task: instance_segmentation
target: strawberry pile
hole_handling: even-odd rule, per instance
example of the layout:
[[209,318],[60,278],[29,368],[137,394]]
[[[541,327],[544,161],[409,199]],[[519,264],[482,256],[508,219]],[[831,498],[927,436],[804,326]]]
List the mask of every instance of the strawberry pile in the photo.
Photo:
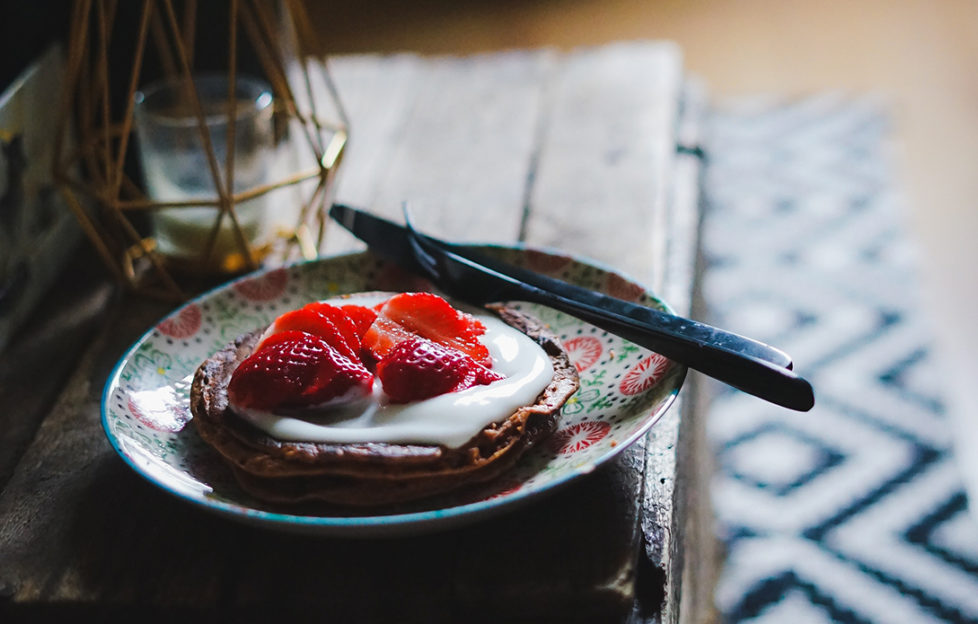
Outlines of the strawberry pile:
[[491,369],[492,363],[488,349],[478,340],[486,328],[479,320],[454,308],[439,296],[429,293],[400,293],[372,307],[352,304],[343,305],[315,302],[279,316],[261,338],[254,352],[239,365],[233,374],[228,389],[230,402],[239,407],[255,409],[296,408],[327,405],[361,399],[371,394],[375,374],[390,403],[405,403],[491,383],[504,377]]

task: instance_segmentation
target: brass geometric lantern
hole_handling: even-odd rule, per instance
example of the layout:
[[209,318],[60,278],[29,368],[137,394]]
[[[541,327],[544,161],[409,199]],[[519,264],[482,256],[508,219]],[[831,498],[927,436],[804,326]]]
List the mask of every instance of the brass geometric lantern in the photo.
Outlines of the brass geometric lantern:
[[[135,292],[178,301],[227,276],[298,258],[312,259],[319,253],[336,175],[348,137],[348,120],[324,60],[306,51],[319,49],[300,0],[226,0],[221,9],[224,22],[203,21],[201,8],[213,8],[214,2],[144,0],[140,5],[116,0],[76,0],[71,16],[65,82],[54,175],[62,193],[107,267],[119,281]],[[220,57],[225,67],[202,69],[201,42],[222,41],[221,54],[208,54],[208,64]],[[149,105],[163,87],[173,92],[160,113]],[[239,66],[246,52],[258,75],[247,75]],[[205,180],[177,189],[189,174],[205,176]],[[133,24],[122,25],[122,10],[129,11]],[[258,94],[241,95],[254,84]]]

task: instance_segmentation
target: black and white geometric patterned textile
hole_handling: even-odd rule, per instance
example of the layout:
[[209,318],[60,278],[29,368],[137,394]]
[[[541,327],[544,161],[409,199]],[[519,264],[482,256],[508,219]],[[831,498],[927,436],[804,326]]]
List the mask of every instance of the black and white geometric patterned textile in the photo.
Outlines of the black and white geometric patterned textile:
[[931,349],[932,332],[916,286],[915,259],[888,156],[889,121],[879,101],[828,95],[787,102],[742,102],[713,111],[707,145],[704,295],[712,322],[779,346],[792,355],[800,374],[813,382],[817,404],[809,414],[784,410],[744,394],[720,388],[709,413],[708,430],[718,466],[712,496],[727,551],[715,600],[727,622],[776,623],[881,623],[978,622],[978,516],[969,513],[942,401],[940,365]]

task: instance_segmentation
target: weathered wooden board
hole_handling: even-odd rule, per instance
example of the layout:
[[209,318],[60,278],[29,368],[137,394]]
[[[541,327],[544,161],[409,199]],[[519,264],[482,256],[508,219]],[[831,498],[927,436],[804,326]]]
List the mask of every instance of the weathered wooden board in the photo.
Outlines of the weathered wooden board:
[[562,58],[551,87],[549,111],[545,119],[527,227],[527,239],[538,244],[558,247],[606,263],[655,288],[661,286],[666,200],[670,191],[679,97],[682,82],[680,53],[670,44],[647,45],[623,43],[594,50],[575,51]]
[[[681,60],[678,50],[670,44],[648,45],[623,43],[599,49],[573,52],[561,58],[549,86],[548,104],[536,161],[525,233],[526,242],[561,249],[610,265],[659,291],[663,285],[669,251],[665,234],[673,204],[668,201],[674,192],[675,145],[682,83]],[[659,585],[660,576],[637,578],[639,566],[647,564],[664,571],[670,567],[671,523],[674,514],[673,489],[678,412],[672,411],[657,428],[649,444],[635,445],[624,454],[642,467],[628,485],[639,508],[635,515],[646,520],[632,527],[627,543],[638,548],[613,557],[618,563],[617,577],[628,580],[628,591],[636,592],[635,583]],[[653,593],[666,589],[643,587],[642,591]]]
[[[28,617],[42,612],[66,617],[83,608],[162,611],[185,618],[322,614],[330,619],[372,621],[613,621],[631,614],[640,576],[646,616],[657,621],[670,575],[682,574],[680,544],[673,540],[676,414],[668,427],[585,479],[503,517],[436,534],[378,540],[311,539],[243,526],[206,514],[145,483],[118,459],[103,436],[99,420],[102,387],[119,355],[168,310],[166,305],[127,298],[107,308],[99,336],[73,365],[74,371],[5,483],[0,501],[0,586],[5,612]],[[419,224],[431,233],[460,240],[540,243],[598,259],[659,287],[690,276],[666,270],[669,211],[681,60],[671,45],[634,43],[562,54],[547,50],[458,58],[423,58],[409,55],[339,58],[331,66],[350,117],[351,139],[336,198],[396,217],[402,201],[411,201]],[[331,227],[325,244],[327,254],[362,246],[339,227]],[[675,244],[688,250],[693,242],[680,238]]]
[[[74,368],[73,364],[101,326],[101,314],[113,294],[113,286],[104,280],[93,287],[91,265],[72,263],[54,285],[57,292],[50,294],[40,301],[37,309],[45,313],[35,315],[16,335],[0,357],[0,405],[4,406],[0,439],[0,489],[10,479],[20,459]],[[100,267],[94,267],[96,275],[101,273]]]
[[411,114],[403,128],[390,167],[378,181],[379,193],[370,207],[377,212],[398,215],[405,200],[413,205],[418,225],[433,233],[459,240],[509,242],[517,240],[523,213],[528,164],[535,148],[535,127],[541,112],[542,93],[551,57],[545,52],[513,52],[500,55],[433,59],[426,65],[425,80],[419,83]]
[[[406,122],[414,108],[417,89],[425,68],[422,59],[412,55],[398,55],[385,57],[367,56],[343,57],[332,60],[330,70],[349,118],[351,137],[339,174],[336,191],[338,198],[351,205],[374,209],[380,188],[379,183],[390,169],[395,154],[393,148],[398,143]],[[325,253],[337,253],[353,246],[360,248],[359,242],[335,224],[330,224],[324,247]]]
[[[686,389],[674,407],[650,433],[644,475],[646,484],[642,516],[645,545],[644,556],[654,565],[667,571],[660,618],[664,622],[696,623],[713,620],[712,600],[715,539],[709,494],[710,465],[701,398],[696,391],[700,386],[698,373],[690,370],[685,385]],[[705,86],[695,81],[689,81],[682,92],[677,138],[679,153],[675,155],[668,201],[664,213],[664,229],[668,232],[660,292],[678,314],[694,317],[698,266],[699,209],[702,166],[700,148],[706,108]]]

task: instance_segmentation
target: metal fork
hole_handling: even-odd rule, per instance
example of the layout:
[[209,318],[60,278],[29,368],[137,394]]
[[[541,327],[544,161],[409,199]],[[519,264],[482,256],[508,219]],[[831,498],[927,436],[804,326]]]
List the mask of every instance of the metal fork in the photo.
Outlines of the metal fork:
[[748,338],[701,323],[626,302],[494,260],[469,250],[460,253],[456,247],[421,234],[413,226],[406,205],[404,215],[410,245],[420,267],[437,286],[453,296],[473,304],[482,304],[495,301],[518,300],[541,304],[567,313],[743,391],[778,405],[800,411],[808,411],[814,404],[814,395],[811,385],[792,371],[790,358],[778,350]]

